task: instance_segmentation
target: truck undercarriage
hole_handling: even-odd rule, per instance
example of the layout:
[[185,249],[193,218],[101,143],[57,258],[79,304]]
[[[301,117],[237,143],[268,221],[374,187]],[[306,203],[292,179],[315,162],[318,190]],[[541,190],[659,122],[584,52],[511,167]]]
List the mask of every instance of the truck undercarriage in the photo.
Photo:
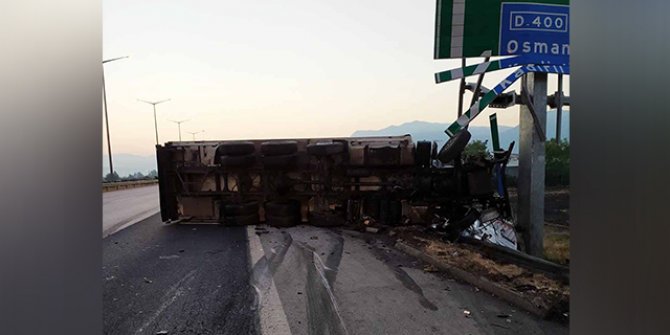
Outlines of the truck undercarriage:
[[495,157],[462,163],[460,156],[471,135],[465,131],[454,137],[438,152],[436,142],[421,141],[414,143],[410,135],[401,136],[225,141],[170,142],[157,146],[161,215],[163,222],[207,222],[235,225],[255,224],[262,222],[275,226],[290,226],[302,223],[325,226],[357,223],[364,218],[383,225],[398,225],[406,223],[433,223],[436,229],[455,236],[479,218],[482,211],[495,211],[499,217],[511,218],[504,176],[505,165],[512,150],[496,152]]

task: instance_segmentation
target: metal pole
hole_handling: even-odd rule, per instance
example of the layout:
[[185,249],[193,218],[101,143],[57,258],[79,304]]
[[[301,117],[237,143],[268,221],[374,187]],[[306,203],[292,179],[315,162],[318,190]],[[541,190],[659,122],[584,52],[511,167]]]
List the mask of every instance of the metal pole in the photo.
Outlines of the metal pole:
[[155,127],[156,145],[160,144],[159,143],[158,138],[157,124],[156,113],[156,104],[152,104],[153,106],[154,119],[155,123]]
[[[526,252],[534,256],[543,257],[544,251],[543,245],[544,229],[545,152],[545,144],[542,139],[544,134],[539,134],[538,129],[546,129],[547,95],[547,73],[528,73],[522,79],[522,90],[528,90],[523,94],[527,96],[532,95],[532,107],[523,104],[520,109],[519,171],[518,176],[518,206],[517,225],[523,237]],[[525,103],[530,104],[529,98]]]
[[178,124],[179,138],[180,143],[182,141],[181,134],[181,127],[180,129],[181,122],[176,123]]
[[[484,78],[485,72],[482,72],[479,76],[476,85],[475,89],[473,90],[473,94],[470,105],[471,106],[475,104],[478,101],[482,83]],[[488,55],[487,57],[485,57],[484,63],[489,62],[490,58]]]
[[556,142],[560,144],[561,138],[562,113],[563,97],[563,75],[558,73],[558,82],[557,109],[556,132]]
[[112,154],[110,136],[108,117],[107,105],[106,94],[106,90],[104,72],[104,67],[103,65],[102,74],[102,79],[103,95],[105,122],[106,128],[106,132],[108,151],[110,170],[110,177],[114,176],[113,175],[113,169]]
[[[462,116],[463,110],[463,99],[465,91],[465,77],[462,77],[460,81],[459,97],[458,104],[458,117]],[[466,67],[466,59],[462,57],[461,67],[464,68]]]

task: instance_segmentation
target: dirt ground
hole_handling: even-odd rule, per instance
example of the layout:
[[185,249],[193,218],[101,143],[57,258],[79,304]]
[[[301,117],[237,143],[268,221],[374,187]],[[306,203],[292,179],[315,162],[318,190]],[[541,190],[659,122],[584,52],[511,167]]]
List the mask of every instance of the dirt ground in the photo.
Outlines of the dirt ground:
[[514,264],[496,261],[469,247],[458,243],[447,243],[442,241],[434,235],[425,233],[419,228],[407,227],[402,229],[396,229],[400,240],[450,265],[487,279],[518,293],[538,307],[550,310],[559,315],[567,312],[570,293],[569,287],[566,283],[543,274]]
[[[570,194],[569,187],[548,187],[545,192],[545,235],[544,239],[545,249],[545,258],[554,262],[565,265],[569,265],[570,258],[569,243],[570,239],[569,224],[569,200]],[[518,202],[516,189],[510,188],[510,201],[514,212],[516,212]]]

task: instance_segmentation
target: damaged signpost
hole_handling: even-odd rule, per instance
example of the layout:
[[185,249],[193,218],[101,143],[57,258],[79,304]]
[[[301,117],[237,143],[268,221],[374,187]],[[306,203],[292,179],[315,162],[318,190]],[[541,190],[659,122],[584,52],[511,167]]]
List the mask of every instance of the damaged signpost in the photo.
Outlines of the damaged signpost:
[[519,205],[517,216],[517,227],[522,234],[527,253],[537,256],[543,256],[545,140],[546,136],[547,73],[569,74],[569,0],[437,0],[434,59],[484,57],[507,57],[474,65],[453,69],[435,74],[435,82],[439,83],[507,68],[520,67],[490,91],[483,95],[462,115],[444,131],[452,138],[467,128],[468,124],[499,95],[516,81],[522,79],[522,105],[520,113],[519,168],[518,183]]

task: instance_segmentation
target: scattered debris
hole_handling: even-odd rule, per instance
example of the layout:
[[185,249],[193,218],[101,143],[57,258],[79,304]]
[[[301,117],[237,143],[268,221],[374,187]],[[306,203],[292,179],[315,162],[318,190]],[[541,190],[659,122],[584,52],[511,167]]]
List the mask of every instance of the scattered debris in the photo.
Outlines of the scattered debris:
[[432,265],[472,284],[472,290],[476,292],[482,290],[496,295],[534,314],[545,317],[550,313],[564,314],[569,303],[570,290],[567,282],[530,267],[522,266],[508,262],[502,262],[479,251],[474,247],[457,243],[446,243],[436,236],[427,231],[420,229],[402,230],[397,233],[406,242],[396,242],[396,247],[427,262]]
[[433,272],[438,272],[439,270],[433,266],[431,265],[426,265],[425,267],[424,265],[423,271],[426,272],[432,273]]
[[104,278],[107,280],[105,281],[110,281],[116,278],[114,277],[116,276],[112,275],[111,276]]
[[497,317],[500,318],[509,318],[512,316],[508,314],[498,314]]
[[471,317],[471,312],[468,310],[464,310],[463,312],[466,318],[467,316],[467,318]]
[[377,233],[379,232],[379,228],[373,227],[367,227],[365,228],[366,232],[373,233]]
[[313,240],[317,240],[318,238],[318,236],[311,236],[310,239]]
[[159,331],[155,334],[158,335],[164,335],[168,334],[168,331],[166,330],[163,330]]
[[480,219],[476,220],[472,225],[462,232],[462,236],[471,237],[478,240],[486,241],[490,243],[500,245],[509,248],[513,250],[517,250],[517,242],[516,233],[512,222],[501,217],[499,213],[494,209],[491,208],[485,211],[481,214]]
[[152,282],[151,280],[145,277],[142,279],[146,282],[145,283],[151,284]]
[[388,234],[391,238],[392,237],[398,234],[397,233],[395,230],[390,230]]

